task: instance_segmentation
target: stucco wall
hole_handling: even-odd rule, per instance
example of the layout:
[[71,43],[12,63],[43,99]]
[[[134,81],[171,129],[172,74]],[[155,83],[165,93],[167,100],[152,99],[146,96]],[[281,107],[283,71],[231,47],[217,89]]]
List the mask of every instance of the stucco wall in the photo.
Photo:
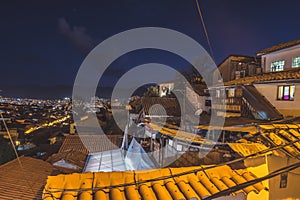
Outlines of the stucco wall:
[[262,56],[262,67],[264,68],[264,72],[270,72],[271,63],[275,61],[284,60],[285,60],[284,70],[293,68],[292,67],[292,61],[293,57],[297,57],[300,56],[300,45],[299,45],[292,47],[274,52]]
[[186,97],[188,100],[193,106],[195,110],[202,109],[202,111],[204,111],[209,112],[210,108],[210,107],[205,106],[205,101],[210,99],[209,97],[205,96],[201,96],[197,94],[194,90],[188,87],[186,87]]
[[279,112],[285,116],[300,116],[300,85],[298,84],[294,84],[295,86],[294,101],[289,101],[277,100],[277,86],[280,85],[285,85],[281,83],[273,83],[271,84],[256,84],[254,85],[259,92],[268,99],[268,100]]
[[[299,168],[297,169],[292,171],[288,173],[287,180],[287,187],[285,188],[280,188],[280,176],[277,176],[271,179],[270,179],[269,183],[270,195],[270,200],[281,200],[300,199],[300,191],[299,187],[300,179],[300,170]],[[284,158],[272,155],[267,157],[269,171],[270,173],[278,169],[294,163],[299,162],[297,159],[284,157]]]
[[[251,193],[248,194],[247,199],[256,200],[256,199],[265,200],[269,199],[270,200],[289,200],[293,199],[298,200],[300,199],[300,191],[299,187],[300,179],[300,169],[298,168],[288,173],[287,178],[287,188],[280,188],[280,175],[267,180],[263,181],[263,185],[269,189],[269,191],[263,190],[259,194]],[[282,153],[282,157],[276,156],[272,154],[264,157],[258,157],[246,160],[245,165],[247,169],[258,177],[263,177],[279,169],[295,163],[300,161],[294,158],[289,158],[283,155]]]
[[[269,174],[267,160],[265,156],[263,157],[258,157],[247,159],[245,161],[245,165],[247,168],[247,170],[254,174],[259,178],[263,177]],[[263,190],[258,194],[257,194],[253,192],[249,193],[247,197],[247,200],[269,200],[270,195],[268,190]],[[265,180],[261,183],[267,188],[269,188],[269,180]]]

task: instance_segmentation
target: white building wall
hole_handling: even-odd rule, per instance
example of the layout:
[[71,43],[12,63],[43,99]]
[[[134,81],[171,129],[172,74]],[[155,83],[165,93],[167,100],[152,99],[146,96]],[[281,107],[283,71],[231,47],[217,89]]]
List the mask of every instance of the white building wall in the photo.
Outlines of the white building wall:
[[193,106],[194,106],[195,110],[202,109],[202,111],[210,112],[209,111],[209,107],[205,106],[205,101],[210,99],[208,98],[210,97],[204,96],[200,96],[192,89],[188,87],[186,87],[186,97]]
[[277,61],[281,60],[285,60],[284,70],[291,69],[292,67],[292,60],[295,56],[296,57],[300,56],[300,45],[296,45],[296,46],[291,47],[267,54],[262,56],[262,67],[264,70],[264,72],[270,72],[271,63]]
[[[171,94],[171,93],[174,88],[174,83],[163,83],[159,84],[159,96],[161,97],[165,96],[169,94]],[[168,89],[164,91],[163,89],[165,89],[163,88]]]
[[295,86],[294,100],[292,101],[277,100],[277,89],[278,85],[289,85],[291,84],[281,83],[270,83],[266,84],[256,84],[254,85],[259,92],[264,96],[265,96],[268,101],[282,114],[285,116],[300,116],[300,84],[298,83],[294,84]]

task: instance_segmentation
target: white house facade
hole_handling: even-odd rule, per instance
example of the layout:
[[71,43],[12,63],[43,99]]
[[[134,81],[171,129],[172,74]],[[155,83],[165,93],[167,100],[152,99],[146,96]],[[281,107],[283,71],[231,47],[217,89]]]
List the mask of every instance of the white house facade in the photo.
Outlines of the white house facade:
[[280,71],[288,70],[300,67],[300,40],[295,40],[295,41],[279,44],[261,51],[257,53],[257,56],[261,56],[261,59],[262,67],[265,73],[269,72],[273,72]]

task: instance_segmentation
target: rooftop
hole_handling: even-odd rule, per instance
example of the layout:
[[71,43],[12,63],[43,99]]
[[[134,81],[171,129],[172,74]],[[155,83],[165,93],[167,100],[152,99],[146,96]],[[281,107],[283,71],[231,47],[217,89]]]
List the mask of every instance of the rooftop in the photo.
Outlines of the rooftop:
[[180,129],[179,131],[177,126],[172,127],[174,128],[163,127],[163,125],[159,124],[150,123],[149,125],[153,130],[158,131],[162,134],[170,137],[185,141],[187,141],[195,143],[209,143],[209,141],[207,141],[200,137],[200,136],[193,133],[182,131]]
[[55,175],[59,173],[57,169],[47,162],[29,157],[20,157],[20,161],[24,169],[21,168],[17,159],[16,159],[5,164],[0,166],[0,180],[1,199],[5,200],[6,199],[20,199],[24,200],[41,199],[42,193],[43,188],[49,175]]
[[299,81],[300,77],[300,70],[298,69],[293,69],[289,70],[276,72],[273,72],[261,74],[259,75],[246,77],[230,81],[225,83],[224,85],[230,86],[231,85],[237,85],[246,84],[259,83],[276,81],[277,82],[289,80]]
[[165,110],[167,115],[170,116],[180,116],[181,112],[179,103],[176,98],[159,98],[153,97],[155,98],[142,98],[141,101],[142,106],[144,110],[144,113],[147,115],[151,114],[153,115],[157,114],[158,115],[164,114],[161,112],[163,111],[159,109],[160,107],[153,106],[158,104],[164,107]]
[[[44,191],[43,197],[45,200],[60,199],[75,199],[79,200],[88,199],[100,200],[109,199],[171,199],[201,199],[212,196],[246,182],[257,179],[252,173],[246,170],[233,170],[228,166],[221,166],[204,170],[205,166],[200,166],[196,167],[172,168],[165,168],[156,170],[136,171],[112,172],[102,172],[92,173],[49,176]],[[234,195],[242,193],[246,195],[249,193],[260,193],[265,187],[260,181],[252,185],[228,194],[226,195]]]
[[261,143],[270,148],[275,147],[285,146],[280,151],[289,156],[290,157],[300,158],[300,124],[271,124],[269,125],[259,125],[259,132],[254,134],[251,134],[247,136],[243,139],[241,139],[241,142],[254,142]]
[[85,165],[86,157],[87,159],[87,154],[85,154],[81,152],[73,150],[67,152],[59,152],[56,154],[51,155],[47,160],[49,162],[55,166],[62,168],[65,168],[70,170],[66,170],[60,169],[63,171],[67,173],[72,172],[81,172]]
[[[85,154],[105,151],[109,150],[116,149],[121,145],[121,138],[119,138],[123,136],[117,135],[110,135],[99,134],[95,135],[68,135],[65,139],[59,151],[60,152],[62,152],[77,151]],[[107,139],[109,139],[111,143],[107,142],[106,138]]]
[[218,66],[218,67],[222,65],[225,61],[230,60],[234,61],[247,62],[251,62],[255,61],[256,62],[257,60],[261,60],[260,59],[255,57],[242,55],[230,55],[224,59]]
[[258,56],[259,56],[270,53],[276,51],[287,48],[300,44],[300,39],[292,41],[289,42],[281,43],[265,49],[260,51],[255,54]]

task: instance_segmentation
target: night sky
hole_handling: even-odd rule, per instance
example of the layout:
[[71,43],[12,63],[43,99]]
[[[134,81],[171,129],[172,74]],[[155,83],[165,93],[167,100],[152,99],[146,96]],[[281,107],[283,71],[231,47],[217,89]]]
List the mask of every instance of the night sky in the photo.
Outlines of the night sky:
[[[1,26],[0,37],[0,61],[1,71],[0,88],[7,86],[23,87],[27,85],[48,86],[72,86],[78,69],[88,52],[102,41],[115,34],[132,28],[152,26],[170,28],[181,32],[195,39],[205,48],[209,50],[197,9],[195,0],[177,0],[143,1],[139,0],[113,1],[13,1],[6,0],[0,3]],[[294,0],[204,0],[199,0],[210,39],[216,64],[218,64],[230,54],[237,54],[254,56],[258,51],[276,44],[293,40],[300,38],[299,13],[300,1]],[[159,58],[153,61],[174,65],[180,65],[185,64],[169,55],[160,56],[159,52],[138,52],[134,55],[127,55],[119,59],[114,63],[115,69],[104,78],[104,83],[108,85],[114,80],[113,74],[122,73],[134,65],[150,62],[152,57]]]

